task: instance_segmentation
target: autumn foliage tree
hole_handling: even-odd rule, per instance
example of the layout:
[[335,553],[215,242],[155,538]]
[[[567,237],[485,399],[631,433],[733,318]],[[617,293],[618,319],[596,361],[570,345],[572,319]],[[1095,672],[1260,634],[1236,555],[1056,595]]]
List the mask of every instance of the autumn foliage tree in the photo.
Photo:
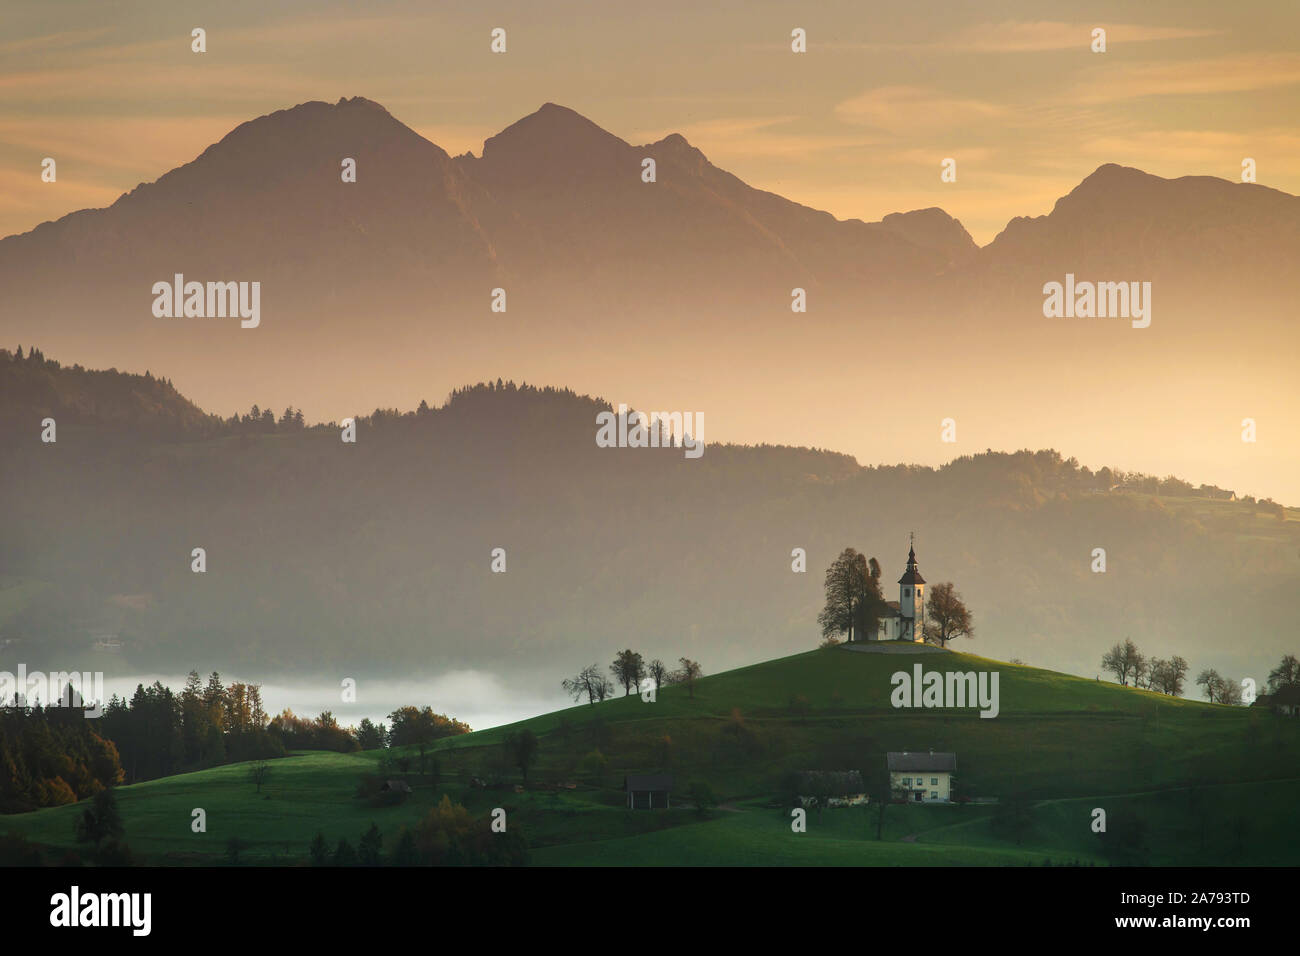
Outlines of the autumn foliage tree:
[[946,647],[948,641],[957,637],[974,637],[973,617],[951,581],[933,585],[929,594],[927,605],[926,637],[935,641],[942,647]]
[[877,631],[879,618],[885,607],[879,584],[879,565],[873,557],[869,563],[866,557],[852,548],[845,548],[827,570],[825,580],[826,604],[817,617],[824,638],[831,640],[844,633],[850,643],[869,639]]

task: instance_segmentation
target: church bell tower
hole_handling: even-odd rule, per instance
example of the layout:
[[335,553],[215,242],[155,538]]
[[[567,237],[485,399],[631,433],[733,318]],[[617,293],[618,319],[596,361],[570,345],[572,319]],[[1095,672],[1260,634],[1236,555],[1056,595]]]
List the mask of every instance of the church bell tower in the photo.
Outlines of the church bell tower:
[[900,589],[899,607],[900,611],[900,631],[899,638],[919,643],[924,641],[923,629],[925,580],[918,571],[913,540],[910,544],[906,571],[899,581]]

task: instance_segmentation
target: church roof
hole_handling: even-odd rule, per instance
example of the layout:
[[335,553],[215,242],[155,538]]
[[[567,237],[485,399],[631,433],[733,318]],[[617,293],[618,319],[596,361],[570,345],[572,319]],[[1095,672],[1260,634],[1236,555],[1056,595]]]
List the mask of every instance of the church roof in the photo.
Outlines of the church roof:
[[914,549],[910,548],[909,551],[907,569],[905,573],[899,580],[898,584],[922,584],[926,583],[924,579],[920,574],[917,567]]

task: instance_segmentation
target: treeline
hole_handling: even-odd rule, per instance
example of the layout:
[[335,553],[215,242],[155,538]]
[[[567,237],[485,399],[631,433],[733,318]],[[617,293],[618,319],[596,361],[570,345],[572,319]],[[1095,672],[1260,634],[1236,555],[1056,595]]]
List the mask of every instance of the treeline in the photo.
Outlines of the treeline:
[[76,802],[114,786],[123,780],[123,771],[116,746],[80,709],[37,706],[31,707],[12,706],[0,709],[0,813],[15,813]]
[[228,428],[243,433],[266,433],[300,431],[306,427],[302,410],[287,406],[278,419],[270,407],[262,409],[255,402],[248,413],[241,416],[236,413],[224,421]]
[[982,453],[960,456],[937,468],[909,465],[887,466],[869,466],[864,470],[885,476],[893,474],[911,479],[934,475],[942,485],[951,486],[955,480],[964,491],[978,490],[991,495],[1003,490],[1000,483],[1008,476],[1016,476],[1040,493],[1113,493],[1134,492],[1166,497],[1188,497],[1241,502],[1256,511],[1285,517],[1285,507],[1269,498],[1257,500],[1254,496],[1244,495],[1239,498],[1232,490],[1204,483],[1196,485],[1174,476],[1161,477],[1104,466],[1094,471],[1073,457],[1064,458],[1054,449],[995,452],[990,449]]
[[57,424],[104,424],[126,426],[148,435],[171,437],[211,437],[220,434],[224,425],[219,417],[205,413],[177,391],[169,379],[144,374],[122,373],[115,369],[93,370],[77,365],[65,367],[34,347],[25,353],[21,345],[13,352],[0,348],[0,427],[10,430],[17,428],[37,428],[44,417],[53,417]]
[[[1175,655],[1169,659],[1147,658],[1130,638],[1118,643],[1103,655],[1101,663],[1103,669],[1113,674],[1122,686],[1128,686],[1130,681],[1135,688],[1151,690],[1173,696],[1182,696],[1189,664],[1182,657]],[[1268,676],[1267,696],[1260,699],[1261,704],[1272,702],[1289,706],[1300,704],[1300,658],[1287,654]],[[1223,677],[1215,668],[1205,668],[1194,681],[1202,690],[1209,702],[1235,706],[1255,701],[1244,699],[1243,681]]]
[[[254,404],[248,412],[224,418],[204,412],[175,390],[169,379],[107,370],[88,370],[79,365],[64,367],[34,347],[25,353],[20,345],[15,353],[0,348],[0,419],[29,425],[33,413],[64,415],[75,422],[121,421],[151,432],[177,433],[177,437],[219,437],[225,435],[281,433],[339,427],[336,421],[307,426],[301,409],[289,405],[278,416],[271,408]],[[751,470],[758,459],[781,470],[799,461],[797,471],[844,478],[856,472],[889,482],[890,477],[911,481],[933,475],[941,485],[1000,492],[1008,475],[1025,479],[1037,492],[1140,492],[1160,496],[1238,500],[1257,511],[1285,518],[1284,506],[1268,498],[1260,500],[1209,484],[1195,485],[1173,476],[1160,477],[1105,466],[1095,471],[1051,449],[1008,453],[991,452],[961,456],[938,468],[908,465],[862,467],[850,456],[828,451],[761,444],[752,446],[713,446],[714,458],[741,455]],[[413,412],[379,407],[368,415],[353,416],[358,427],[381,430],[461,416],[476,419],[487,417],[518,424],[522,413],[529,427],[545,429],[553,411],[556,418],[571,419],[582,405],[589,407],[576,416],[586,424],[594,413],[612,407],[604,399],[576,394],[572,389],[516,383],[499,379],[452,390],[439,408],[423,400]],[[538,434],[542,442],[556,437]]]
[[488,821],[471,815],[462,804],[453,804],[445,794],[438,805],[431,808],[413,829],[403,826],[391,851],[384,851],[382,834],[374,823],[362,834],[355,849],[343,836],[332,845],[323,832],[318,832],[307,849],[312,866],[494,866],[523,865],[528,862],[527,843],[516,824],[504,832],[493,833]]
[[312,719],[299,718],[287,709],[269,723],[269,731],[272,737],[282,743],[286,749],[329,750],[346,753],[361,750],[373,750],[413,745],[421,748],[421,754],[435,741],[442,738],[472,732],[468,724],[443,714],[435,713],[432,708],[407,705],[398,708],[388,715],[389,724],[376,723],[364,717],[356,727],[341,727],[329,710]]
[[259,684],[240,682],[224,684],[220,675],[214,671],[205,682],[192,670],[179,694],[157,681],[149,687],[139,685],[129,701],[114,695],[105,706],[98,731],[116,746],[128,784],[225,763],[279,757],[293,750],[323,750],[349,752],[410,744],[427,744],[442,737],[471,732],[469,725],[425,707],[404,706],[390,713],[391,728],[364,718],[357,727],[343,727],[329,710],[313,718],[300,717],[287,708],[272,719],[265,710]]
[[227,762],[284,755],[284,743],[268,731],[269,720],[262,703],[259,685],[239,682],[224,685],[219,674],[213,671],[205,684],[196,671],[191,671],[180,694],[157,682],[147,688],[140,684],[129,701],[114,695],[105,706],[100,722],[103,734],[117,745],[129,784]]

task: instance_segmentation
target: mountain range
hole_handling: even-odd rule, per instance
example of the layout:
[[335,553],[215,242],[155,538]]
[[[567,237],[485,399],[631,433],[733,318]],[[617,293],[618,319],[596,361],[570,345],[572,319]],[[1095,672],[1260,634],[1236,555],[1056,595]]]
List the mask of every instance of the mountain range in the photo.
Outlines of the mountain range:
[[[1100,166],[1046,216],[1013,218],[992,243],[980,250],[958,222],[938,208],[886,215],[880,222],[845,221],[753,187],[715,166],[679,133],[642,146],[629,144],[568,108],[549,103],[485,141],[481,155],[449,156],[371,101],[358,97],[333,104],[310,102],[244,123],[189,163],[131,191],[105,210],[84,210],[0,241],[0,274],[13,289],[55,267],[75,267],[74,281],[98,282],[141,267],[146,275],[185,271],[311,281],[320,298],[353,292],[356,282],[420,282],[416,295],[427,301],[491,281],[546,287],[577,279],[612,293],[653,290],[661,280],[701,281],[727,297],[743,297],[754,277],[766,274],[788,298],[788,281],[853,294],[882,283],[914,289],[940,275],[1043,274],[1116,268],[1154,280],[1192,265],[1220,276],[1267,278],[1300,253],[1300,199],[1265,187],[1199,176],[1168,180],[1112,164]],[[341,158],[357,160],[357,182],[341,182]],[[656,160],[656,183],[642,182],[642,160]]]
[[[1300,258],[1300,199],[1267,187],[1196,176],[1169,180],[1115,164],[1101,165],[1043,216],[1013,218],[993,242],[979,248],[958,221],[937,207],[889,214],[876,223],[842,219],[745,184],[678,134],[635,146],[564,107],[548,103],[485,141],[480,155],[451,156],[370,100],[306,103],[243,123],[192,161],[130,191],[106,209],[82,210],[0,242],[0,330],[9,348],[25,342],[102,367],[165,369],[201,406],[224,415],[243,408],[249,394],[305,408],[309,420],[328,420],[378,405],[407,406],[469,380],[509,377],[551,381],[656,407],[706,410],[727,439],[836,446],[867,460],[935,463],[978,448],[1055,444],[1063,419],[1085,435],[1078,452],[1088,460],[1122,458],[1150,472],[1190,472],[1294,500],[1300,493],[1293,372],[1295,264]],[[1092,281],[1152,282],[1153,322],[1140,332],[1123,319],[1046,319],[1043,285],[1069,275]],[[259,281],[262,321],[253,331],[227,319],[156,318],[151,287],[178,274],[195,281]],[[1247,460],[1231,443],[1245,415],[1269,423],[1270,451]],[[948,448],[934,439],[947,416],[964,424],[965,447]],[[807,312],[790,309],[795,288],[806,290]],[[341,180],[344,158],[356,160],[356,182]],[[496,288],[506,292],[506,311],[492,311]],[[641,179],[646,158],[655,160],[655,182]]]

